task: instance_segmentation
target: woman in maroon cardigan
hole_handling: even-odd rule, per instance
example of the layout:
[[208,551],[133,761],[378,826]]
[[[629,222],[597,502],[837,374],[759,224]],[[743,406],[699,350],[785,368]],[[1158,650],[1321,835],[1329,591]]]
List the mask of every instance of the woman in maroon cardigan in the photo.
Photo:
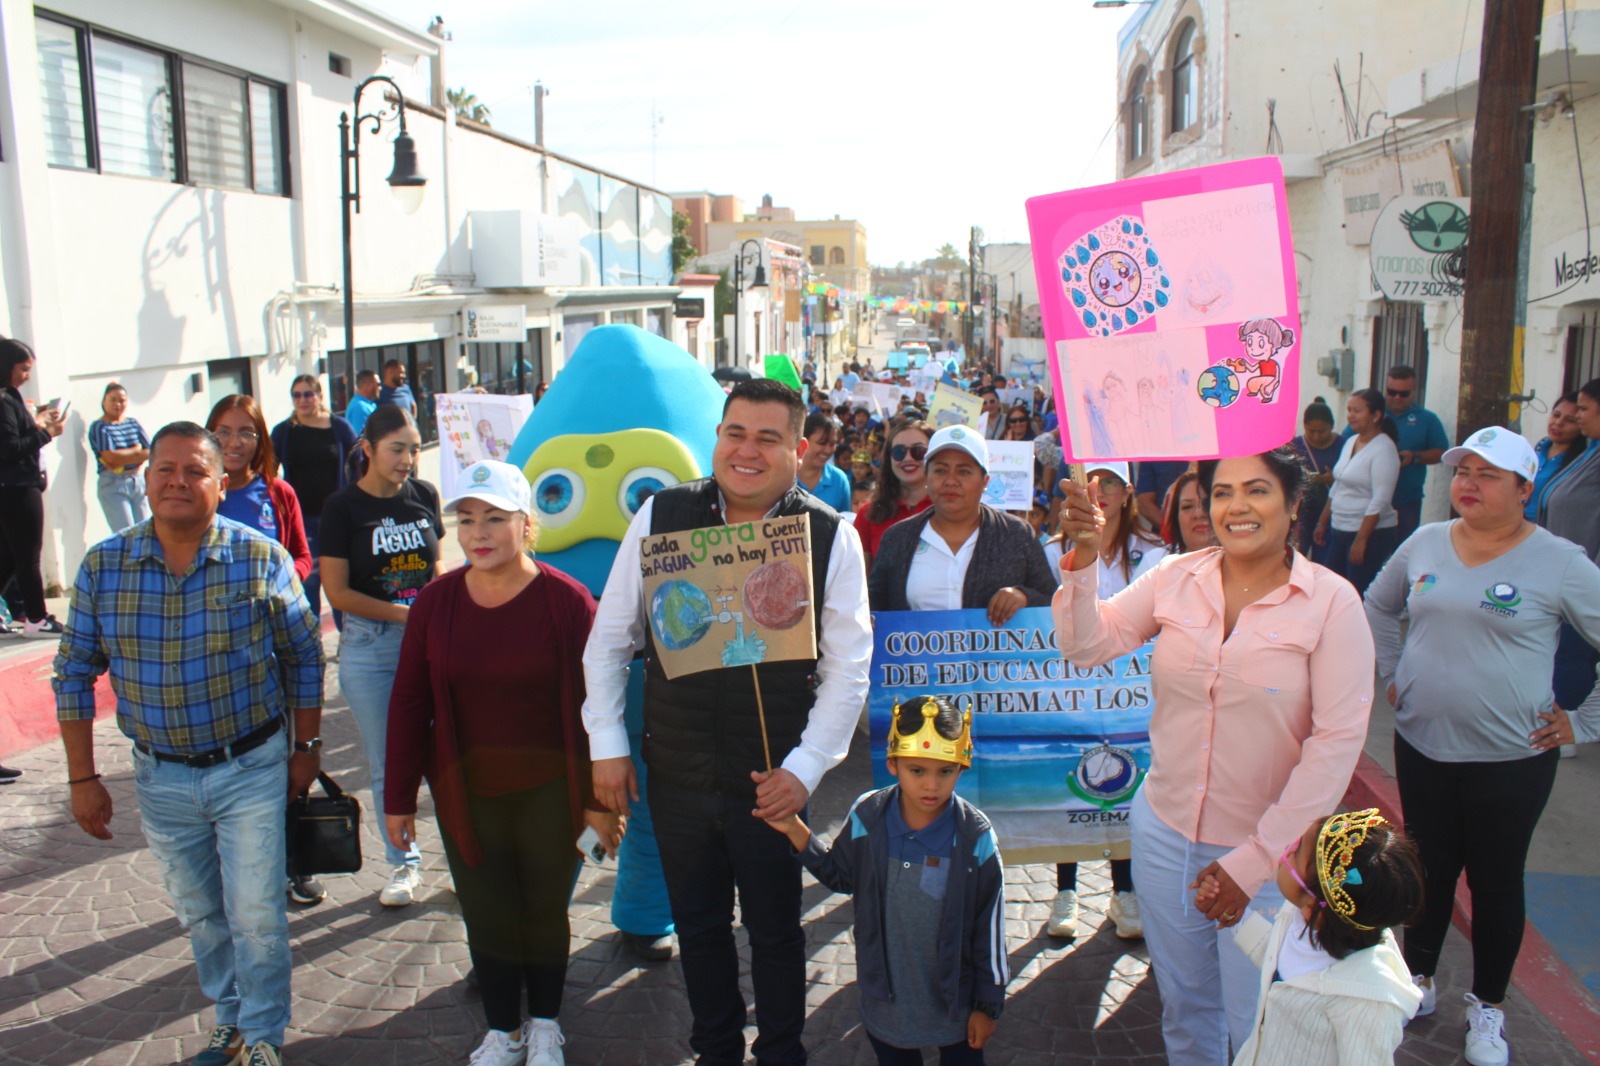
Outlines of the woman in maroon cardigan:
[[[595,611],[595,601],[580,582],[531,558],[535,532],[529,485],[519,469],[503,462],[483,461],[462,472],[467,491],[444,506],[458,515],[458,539],[471,565],[431,582],[417,595],[407,623],[389,709],[384,800],[388,835],[396,847],[408,848],[414,839],[418,789],[424,775],[429,781],[490,1030],[471,1060],[477,1066],[560,1066],[562,1037],[556,1018],[561,1004],[569,944],[568,903],[579,856],[574,843],[587,823],[614,855],[621,828],[593,799],[587,741],[580,714],[585,695],[581,658]],[[524,1022],[521,1001],[525,986],[531,1020]]]

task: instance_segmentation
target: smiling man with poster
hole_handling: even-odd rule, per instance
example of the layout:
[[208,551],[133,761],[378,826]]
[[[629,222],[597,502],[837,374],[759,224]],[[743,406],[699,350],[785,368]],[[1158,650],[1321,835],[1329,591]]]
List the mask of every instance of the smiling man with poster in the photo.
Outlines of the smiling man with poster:
[[[853,527],[796,486],[805,406],[798,393],[776,381],[760,380],[737,384],[726,401],[713,455],[713,477],[663,489],[640,506],[617,555],[584,657],[588,698],[583,712],[594,762],[595,797],[613,810],[624,810],[635,788],[622,712],[627,666],[638,650],[646,656],[644,759],[650,775],[649,802],[660,849],[693,1019],[690,1047],[707,1066],[734,1066],[744,1061],[745,1005],[732,926],[734,890],[751,944],[751,974],[759,1020],[754,1055],[762,1063],[802,1064],[805,983],[799,864],[783,837],[762,822],[803,811],[820,778],[844,757],[865,696],[871,638],[861,546]],[[686,578],[703,562],[723,571],[716,581]],[[761,725],[764,719],[774,769],[768,772]],[[803,624],[805,649],[788,646]],[[647,601],[646,569],[655,583]]]

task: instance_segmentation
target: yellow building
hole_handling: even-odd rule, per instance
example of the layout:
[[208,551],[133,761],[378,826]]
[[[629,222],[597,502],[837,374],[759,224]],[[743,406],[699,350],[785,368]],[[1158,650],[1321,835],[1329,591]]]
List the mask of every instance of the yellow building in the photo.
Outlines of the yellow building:
[[706,253],[723,251],[748,238],[771,239],[798,246],[805,250],[808,263],[819,278],[841,289],[848,289],[861,296],[870,293],[871,275],[867,254],[865,225],[855,220],[845,220],[836,216],[830,221],[744,219],[737,222],[709,222],[706,226]]

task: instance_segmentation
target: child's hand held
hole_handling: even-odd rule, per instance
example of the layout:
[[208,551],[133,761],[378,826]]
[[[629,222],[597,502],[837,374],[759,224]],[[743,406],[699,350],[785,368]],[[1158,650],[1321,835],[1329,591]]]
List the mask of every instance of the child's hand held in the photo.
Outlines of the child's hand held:
[[993,1034],[997,1026],[997,1021],[981,1011],[974,1010],[970,1015],[968,1029],[968,1044],[975,1049],[981,1049]]

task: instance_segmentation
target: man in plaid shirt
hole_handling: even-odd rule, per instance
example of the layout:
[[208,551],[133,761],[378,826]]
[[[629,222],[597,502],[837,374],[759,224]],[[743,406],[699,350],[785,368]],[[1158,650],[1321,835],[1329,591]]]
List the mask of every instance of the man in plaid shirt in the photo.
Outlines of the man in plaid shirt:
[[73,817],[87,833],[109,840],[113,801],[94,769],[94,680],[108,669],[117,701],[117,723],[134,744],[135,782],[142,824],[182,924],[189,930],[200,986],[216,1004],[216,1028],[195,1066],[278,1066],[290,1009],[290,957],[283,886],[286,802],[306,789],[318,773],[323,673],[319,628],[294,574],[292,560],[280,544],[215,514],[226,485],[220,446],[211,432],[185,421],[162,428],[153,438],[146,484],[153,517],[91,548],[75,581],[67,624],[54,665],[53,685],[67,758]]

